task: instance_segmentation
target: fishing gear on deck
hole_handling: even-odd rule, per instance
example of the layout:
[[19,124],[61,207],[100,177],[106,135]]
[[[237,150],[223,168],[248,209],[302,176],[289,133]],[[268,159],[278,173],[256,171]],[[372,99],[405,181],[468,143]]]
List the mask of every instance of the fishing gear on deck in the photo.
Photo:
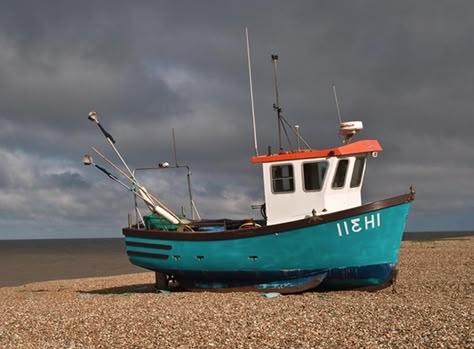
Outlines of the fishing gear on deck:
[[[146,188],[140,185],[132,172],[114,144],[115,144],[115,140],[111,134],[99,123],[96,111],[91,111],[88,116],[89,120],[96,123],[122,163],[127,170],[129,175],[124,172],[95,148],[92,146],[92,150],[113,167],[128,180],[138,189],[138,193],[135,191],[138,197],[142,199],[151,211],[165,218],[172,223],[182,225],[191,230],[193,229],[189,225],[189,221],[184,221],[168,208],[154,196],[146,190]],[[120,181],[116,177],[106,170],[97,165],[94,166],[102,171],[112,179],[120,183]],[[85,156],[84,159],[84,164],[88,165],[92,164],[92,158]]]
[[117,177],[104,168],[99,165],[95,164],[91,155],[87,154],[83,156],[83,164],[87,166],[91,165],[95,167],[105,174],[114,181],[118,183],[127,189],[135,195],[143,200],[147,200],[140,193],[135,191],[136,187],[133,183],[131,187],[129,187],[124,183]]

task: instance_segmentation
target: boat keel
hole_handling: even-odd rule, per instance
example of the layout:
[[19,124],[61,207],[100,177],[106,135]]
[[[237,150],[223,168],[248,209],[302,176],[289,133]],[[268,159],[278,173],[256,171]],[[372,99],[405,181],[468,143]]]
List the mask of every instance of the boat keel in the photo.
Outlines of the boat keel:
[[247,282],[216,281],[210,280],[203,280],[176,278],[172,275],[164,274],[159,272],[155,272],[156,277],[155,288],[163,290],[180,290],[198,292],[219,292],[223,293],[230,292],[277,292],[283,294],[299,293],[317,288],[325,278],[327,273],[325,272],[313,274],[301,277],[261,282],[255,282],[251,283]]
[[274,273],[226,272],[218,273],[182,271],[155,272],[156,278],[155,287],[160,290],[224,292],[277,292],[283,294],[299,293],[311,290],[321,291],[350,290],[376,291],[390,286],[394,283],[397,273],[396,264],[389,263],[369,266],[310,271],[299,271]]

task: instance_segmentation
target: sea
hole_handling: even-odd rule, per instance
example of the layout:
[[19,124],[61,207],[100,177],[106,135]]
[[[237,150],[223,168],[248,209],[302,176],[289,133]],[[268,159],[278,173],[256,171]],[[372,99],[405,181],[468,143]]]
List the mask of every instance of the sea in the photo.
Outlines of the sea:
[[[94,239],[48,239],[26,240],[0,240],[0,287],[18,286],[28,283],[64,279],[73,279],[89,277],[109,276],[145,272],[146,270],[135,266],[130,263],[126,253],[124,238],[96,238]],[[474,231],[440,232],[405,232],[402,240],[432,240],[450,238],[459,238],[469,236],[474,236]]]

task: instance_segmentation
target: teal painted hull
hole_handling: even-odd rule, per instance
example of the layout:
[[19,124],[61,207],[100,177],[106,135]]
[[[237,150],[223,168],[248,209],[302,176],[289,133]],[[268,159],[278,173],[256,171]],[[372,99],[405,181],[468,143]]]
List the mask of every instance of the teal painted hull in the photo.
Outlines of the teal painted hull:
[[341,288],[364,287],[382,285],[388,281],[396,267],[404,228],[411,202],[406,200],[398,204],[357,214],[357,210],[347,210],[347,215],[334,220],[331,215],[318,217],[313,221],[301,222],[296,227],[286,224],[267,228],[264,232],[258,235],[258,227],[253,236],[251,232],[223,238],[218,232],[193,234],[206,234],[204,239],[176,238],[181,234],[190,233],[168,233],[154,234],[154,231],[132,234],[130,230],[124,229],[127,251],[131,262],[138,266],[161,273],[175,276],[180,280],[190,283],[196,288],[222,288],[264,284],[269,282],[296,283],[309,275],[317,275],[318,280],[330,288]]

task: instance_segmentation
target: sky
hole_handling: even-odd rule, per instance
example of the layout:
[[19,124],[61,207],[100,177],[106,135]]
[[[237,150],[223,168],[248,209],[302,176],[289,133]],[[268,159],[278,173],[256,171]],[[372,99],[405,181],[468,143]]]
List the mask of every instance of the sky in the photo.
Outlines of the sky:
[[[384,149],[376,159],[369,159],[363,191],[364,203],[406,193],[413,184],[417,193],[407,222],[406,231],[474,230],[474,117],[474,26],[472,1],[240,1],[15,1],[0,1],[0,239],[119,237],[133,208],[132,194],[91,166],[82,165],[83,154],[91,154],[98,165],[114,170],[90,149],[95,146],[117,165],[121,163],[96,125],[87,120],[88,112],[95,110],[102,125],[114,136],[118,150],[131,168],[154,166],[165,161],[174,164],[173,129],[178,163],[190,166],[194,201],[202,218],[260,217],[251,205],[263,203],[261,165],[249,163],[254,151],[245,33],[249,29],[258,144],[260,153],[265,153],[268,146],[278,147],[272,54],[278,54],[278,77],[280,104],[285,118],[300,131],[313,149],[328,149],[339,145],[338,117],[331,85],[336,84],[342,120],[362,120],[365,128],[355,139],[378,139]],[[186,169],[139,172],[139,180],[173,210],[188,209]]]

